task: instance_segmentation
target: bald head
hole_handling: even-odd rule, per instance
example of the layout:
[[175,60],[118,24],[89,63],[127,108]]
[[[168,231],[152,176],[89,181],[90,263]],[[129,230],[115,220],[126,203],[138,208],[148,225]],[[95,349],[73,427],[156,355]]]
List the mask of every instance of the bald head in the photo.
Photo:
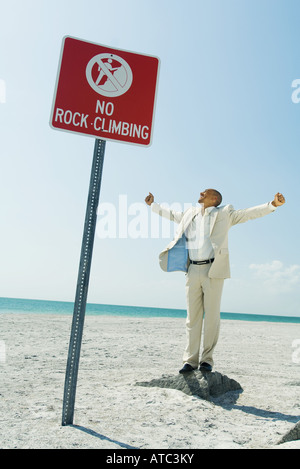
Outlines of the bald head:
[[214,189],[206,189],[206,190],[200,193],[200,197],[198,201],[199,203],[203,204],[204,208],[211,207],[209,206],[214,206],[216,207],[221,204],[222,200],[222,196],[220,192]]
[[212,194],[214,198],[215,196],[216,201],[215,206],[217,206],[221,204],[222,200],[222,196],[220,192],[214,189],[210,189],[210,190]]

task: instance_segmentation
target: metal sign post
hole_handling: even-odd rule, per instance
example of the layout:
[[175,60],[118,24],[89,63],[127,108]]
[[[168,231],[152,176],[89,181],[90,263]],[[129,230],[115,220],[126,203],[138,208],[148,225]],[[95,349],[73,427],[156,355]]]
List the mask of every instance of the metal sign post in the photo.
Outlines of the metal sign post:
[[80,260],[76,293],[70,339],[65,380],[62,419],[62,426],[73,424],[76,389],[80,355],[85,315],[91,265],[97,216],[97,209],[99,201],[103,166],[106,141],[100,139],[96,139],[95,143],[89,190],[84,228]]

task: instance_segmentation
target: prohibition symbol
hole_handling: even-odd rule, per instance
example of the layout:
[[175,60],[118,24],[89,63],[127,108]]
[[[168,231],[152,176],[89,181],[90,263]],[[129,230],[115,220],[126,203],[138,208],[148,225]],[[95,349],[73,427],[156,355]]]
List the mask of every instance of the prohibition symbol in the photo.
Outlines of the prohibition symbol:
[[126,61],[119,56],[108,53],[103,53],[95,56],[88,62],[86,69],[86,77],[89,84],[93,90],[102,95],[108,97],[117,97],[127,92],[131,86],[133,78],[132,70]]

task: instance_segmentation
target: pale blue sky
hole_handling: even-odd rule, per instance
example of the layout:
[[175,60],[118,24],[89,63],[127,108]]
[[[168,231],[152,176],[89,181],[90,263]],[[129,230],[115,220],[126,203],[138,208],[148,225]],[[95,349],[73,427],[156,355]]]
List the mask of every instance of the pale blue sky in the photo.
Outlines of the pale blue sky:
[[[292,81],[300,78],[299,25],[300,3],[292,0],[186,0],[133,0],[108,2],[100,0],[0,0],[0,72],[1,238],[0,296],[74,301],[94,139],[51,129],[49,121],[62,38],[68,35],[116,48],[157,56],[161,62],[152,147],[146,148],[107,141],[100,202],[115,205],[118,214],[120,196],[126,196],[128,207],[142,202],[150,190],[159,202],[196,203],[201,190],[214,186],[222,192],[224,204],[231,203],[238,209],[270,201],[278,190],[285,194],[288,203],[270,216],[232,228],[229,241],[232,277],[225,284],[221,310],[252,313],[300,315],[300,260],[298,242],[300,236],[298,205],[300,127],[300,105],[292,102]],[[158,254],[168,242],[167,238],[151,239],[101,239],[96,236],[88,301],[99,303],[185,308],[184,273],[163,273],[158,266]]]

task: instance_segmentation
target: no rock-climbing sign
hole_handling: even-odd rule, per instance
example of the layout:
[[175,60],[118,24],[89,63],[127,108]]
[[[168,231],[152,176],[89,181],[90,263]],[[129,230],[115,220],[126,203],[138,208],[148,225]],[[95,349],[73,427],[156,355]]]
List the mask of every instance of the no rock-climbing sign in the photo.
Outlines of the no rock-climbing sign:
[[159,59],[155,57],[113,48],[88,42],[72,37],[64,37],[62,48],[57,81],[51,116],[50,124],[53,128],[87,135],[106,140],[120,141],[133,144],[149,146],[151,142],[159,65]]
[[151,141],[159,61],[156,57],[111,48],[66,36],[63,41],[50,121],[51,128],[95,137],[95,142],[80,259],[66,371],[62,415],[62,425],[69,425],[73,423],[77,381],[90,274],[97,215],[101,184],[106,140],[112,140],[146,146],[150,145]]

